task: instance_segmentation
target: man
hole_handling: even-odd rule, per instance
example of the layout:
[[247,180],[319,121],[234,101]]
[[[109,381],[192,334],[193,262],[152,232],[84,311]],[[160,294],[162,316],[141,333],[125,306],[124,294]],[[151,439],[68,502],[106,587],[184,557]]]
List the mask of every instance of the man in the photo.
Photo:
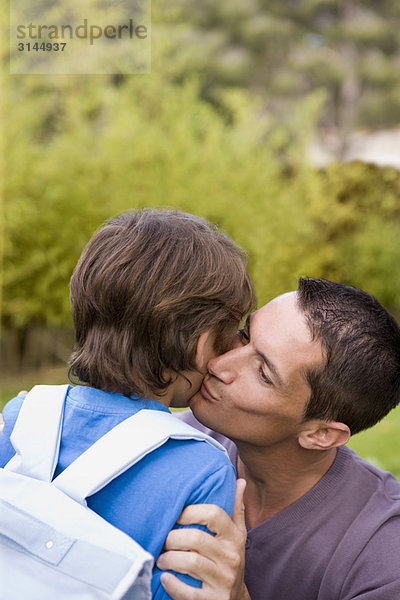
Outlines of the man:
[[238,501],[233,522],[216,507],[187,507],[179,521],[183,524],[202,522],[217,535],[208,539],[202,531],[174,531],[168,536],[165,553],[158,560],[158,567],[188,573],[203,580],[203,589],[188,594],[185,585],[170,574],[163,574],[162,583],[175,600],[245,600],[397,600],[400,596],[400,484],[391,474],[383,472],[361,459],[345,445],[351,435],[372,426],[385,416],[400,401],[400,330],[395,321],[377,301],[366,293],[341,284],[315,279],[301,280],[297,291],[279,297],[251,315],[235,348],[210,362],[201,391],[192,398],[190,406],[200,423],[187,414],[184,419],[207,432],[209,428],[223,435],[214,434],[226,447],[240,477],[247,481],[244,497],[247,528],[245,580],[248,594],[242,580],[245,528]]

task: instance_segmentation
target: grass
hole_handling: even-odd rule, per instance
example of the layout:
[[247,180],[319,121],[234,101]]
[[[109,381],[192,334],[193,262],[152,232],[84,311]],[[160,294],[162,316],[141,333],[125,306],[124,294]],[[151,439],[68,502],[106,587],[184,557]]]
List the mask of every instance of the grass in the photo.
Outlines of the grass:
[[[371,429],[358,434],[351,439],[349,445],[361,456],[383,470],[390,470],[400,481],[400,406],[394,410],[381,422]],[[0,408],[21,390],[25,389],[29,390],[34,385],[38,383],[56,384],[67,382],[67,375],[65,367],[57,367],[33,372],[18,376],[2,376],[0,387]]]
[[354,436],[348,445],[356,451],[361,456],[381,469],[391,471],[400,481],[400,405],[382,421],[369,430],[360,433]]
[[22,374],[12,375],[2,374],[0,384],[0,410],[2,410],[3,406],[21,390],[29,390],[36,384],[60,384],[68,382],[67,375],[67,369],[64,367],[53,367],[51,368],[45,368]]

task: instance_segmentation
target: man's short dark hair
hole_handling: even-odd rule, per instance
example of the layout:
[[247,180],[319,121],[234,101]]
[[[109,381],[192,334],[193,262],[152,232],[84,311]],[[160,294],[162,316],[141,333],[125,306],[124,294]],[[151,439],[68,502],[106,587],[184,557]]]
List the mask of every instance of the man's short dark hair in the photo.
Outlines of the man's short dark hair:
[[193,369],[197,342],[201,333],[211,329],[216,337],[215,348],[217,352],[225,351],[228,338],[233,336],[243,315],[253,308],[255,300],[254,288],[246,269],[246,254],[224,233],[201,218],[174,210],[143,209],[126,213],[112,219],[93,236],[81,255],[70,282],[70,294],[76,341],[75,350],[70,359],[70,374],[91,386],[127,394],[144,394],[149,391],[163,393],[171,381],[170,373]]
[[340,421],[347,424],[353,434],[373,426],[400,402],[400,328],[394,319],[382,305],[372,296],[364,291],[343,284],[325,280],[309,278],[299,280],[297,295],[299,308],[304,312],[313,339],[321,341],[326,357],[325,364],[321,367],[309,369],[305,374],[311,389],[311,395],[304,414],[304,420],[316,419]]

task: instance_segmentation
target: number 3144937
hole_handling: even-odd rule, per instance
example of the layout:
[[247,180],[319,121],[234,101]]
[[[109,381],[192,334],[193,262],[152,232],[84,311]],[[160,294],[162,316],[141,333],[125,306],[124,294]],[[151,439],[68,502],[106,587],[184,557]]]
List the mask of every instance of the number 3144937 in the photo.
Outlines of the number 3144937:
[[34,43],[26,42],[28,43],[18,43],[18,50],[21,51],[52,51],[58,52],[59,51],[63,52],[66,46],[66,42],[60,43],[57,42],[53,43],[49,42],[45,43],[45,42],[39,44],[38,42]]

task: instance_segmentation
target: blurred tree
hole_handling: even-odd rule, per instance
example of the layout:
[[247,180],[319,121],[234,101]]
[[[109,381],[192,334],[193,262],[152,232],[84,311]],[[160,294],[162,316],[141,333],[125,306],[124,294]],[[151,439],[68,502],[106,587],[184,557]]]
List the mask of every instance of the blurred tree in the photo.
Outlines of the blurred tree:
[[289,122],[293,107],[302,96],[317,88],[326,89],[326,103],[319,125],[338,129],[344,152],[348,135],[356,127],[388,127],[400,123],[400,4],[395,0],[309,0],[232,0],[228,3],[216,3],[209,0],[186,0],[180,3],[182,9],[181,26],[172,30],[175,41],[173,56],[177,58],[175,76],[178,81],[199,72],[203,78],[202,95],[213,102],[220,103],[220,89],[227,86],[247,87],[261,96],[267,108],[273,110],[283,122]]

